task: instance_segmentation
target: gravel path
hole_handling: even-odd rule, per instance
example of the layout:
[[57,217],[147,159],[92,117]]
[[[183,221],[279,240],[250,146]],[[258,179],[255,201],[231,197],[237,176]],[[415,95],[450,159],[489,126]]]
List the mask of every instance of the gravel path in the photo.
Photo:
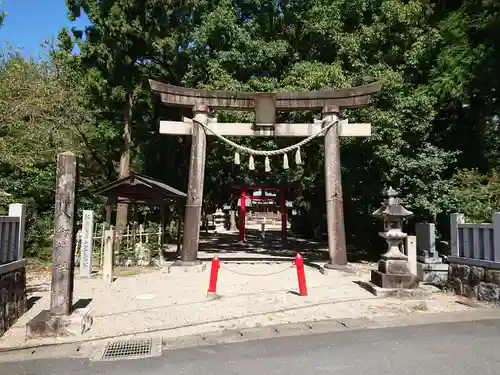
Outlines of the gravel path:
[[[209,269],[199,273],[168,273],[164,270],[150,270],[138,274],[119,277],[112,285],[104,285],[100,279],[75,279],[75,301],[91,299],[90,306],[95,323],[90,331],[79,337],[57,339],[29,340],[30,345],[59,342],[104,338],[122,335],[165,330],[162,336],[169,338],[224,329],[262,326],[316,320],[410,314],[424,314],[436,312],[469,310],[471,307],[456,303],[457,297],[438,292],[426,300],[406,300],[376,297],[358,286],[354,281],[369,280],[369,264],[354,264],[358,274],[352,275],[336,271],[329,271],[327,275],[322,275],[317,269],[306,267],[306,274],[309,296],[301,297],[296,294],[297,286],[296,270],[288,263],[271,263],[239,264],[226,262],[222,264],[219,275],[218,298],[212,299],[206,297],[209,274]],[[31,301],[39,297],[32,308],[0,340],[0,348],[24,345],[25,324],[40,311],[49,307],[49,287],[47,275],[37,274],[28,276]]]

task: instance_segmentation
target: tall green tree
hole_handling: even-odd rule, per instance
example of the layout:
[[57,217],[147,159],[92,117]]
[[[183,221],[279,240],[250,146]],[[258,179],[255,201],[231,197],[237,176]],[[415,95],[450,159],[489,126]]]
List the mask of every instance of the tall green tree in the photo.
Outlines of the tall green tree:
[[440,37],[435,46],[440,51],[437,63],[432,70],[432,74],[434,83],[432,87],[441,100],[440,117],[440,129],[443,134],[443,141],[447,147],[456,147],[462,151],[460,158],[461,165],[470,168],[478,167],[483,171],[489,170],[491,166],[498,166],[499,148],[498,127],[499,123],[498,116],[500,108],[498,86],[500,82],[500,44],[496,36],[500,23],[500,6],[497,2],[465,0],[455,3],[452,10],[444,14],[440,25]]
[[[269,91],[274,90],[308,90],[352,86],[380,80],[384,83],[384,90],[372,109],[351,111],[343,115],[353,120],[370,120],[374,126],[374,135],[366,140],[345,140],[343,147],[344,196],[349,233],[360,233],[360,223],[372,224],[370,213],[380,201],[382,188],[390,184],[400,187],[410,206],[420,214],[434,215],[447,208],[449,168],[454,160],[454,150],[444,150],[434,142],[434,118],[436,113],[437,97],[426,89],[430,79],[427,65],[437,58],[437,52],[430,48],[438,39],[439,31],[433,17],[434,7],[430,1],[338,1],[315,0],[306,2],[288,1],[237,1],[199,2],[200,15],[189,19],[200,21],[194,25],[191,43],[185,51],[190,61],[184,80],[186,85],[217,89]],[[256,183],[265,178],[275,182],[293,181],[304,195],[299,198],[305,216],[313,220],[307,220],[307,226],[320,225],[324,228],[324,199],[323,148],[319,142],[306,149],[307,168],[266,176],[258,172],[250,175]],[[207,170],[211,176],[221,176],[212,186],[224,186],[226,176],[216,172],[230,170],[230,166],[225,167],[220,158],[207,160]],[[297,114],[286,117],[288,121],[310,120],[314,114]],[[218,154],[232,155],[225,145],[216,142],[212,145]],[[252,144],[266,148],[278,147],[274,141],[266,144],[256,139]],[[230,157],[222,161],[230,164]]]
[[[78,46],[80,50],[79,61],[82,69],[88,69],[86,87],[92,95],[90,100],[89,105],[99,109],[103,122],[111,126],[116,135],[113,139],[115,148],[119,150],[119,177],[123,178],[130,174],[130,169],[132,149],[132,129],[134,106],[134,93],[141,84],[142,77],[138,60],[144,55],[139,47],[140,41],[135,38],[135,29],[132,19],[127,16],[133,8],[133,2],[117,2],[73,1],[69,0],[68,5],[71,20],[79,17],[83,8],[92,25],[84,30],[73,30],[73,35],[77,38]],[[127,205],[120,204],[117,208],[117,226],[119,230],[123,229],[127,220]],[[116,146],[116,137],[121,132],[123,142],[120,148]],[[139,12],[133,12],[134,16],[138,16]],[[67,40],[72,36],[67,35]],[[116,127],[119,122],[121,126]]]
[[94,116],[93,112],[83,106],[82,99],[86,94],[79,84],[79,78],[53,55],[46,61],[27,60],[17,53],[6,48],[3,53],[0,66],[0,181],[4,192],[2,202],[21,201],[28,203],[30,211],[28,217],[27,250],[32,253],[44,245],[52,219],[54,199],[55,164],[57,153],[65,151],[72,151],[81,155],[85,161],[82,165],[82,188],[87,187],[90,180],[84,177],[93,174],[92,144],[95,139],[92,130]]
[[[374,135],[367,139],[343,139],[342,144],[344,195],[348,240],[355,248],[372,246],[361,233],[377,233],[371,213],[381,201],[381,190],[389,185],[399,188],[407,204],[420,219],[436,220],[438,214],[456,208],[456,188],[450,182],[455,168],[479,163],[486,171],[497,160],[496,123],[498,42],[494,36],[498,19],[497,3],[476,1],[384,0],[272,0],[194,0],[182,2],[115,0],[69,0],[68,4],[72,18],[84,11],[92,22],[90,28],[72,33],[79,39],[81,68],[86,71],[87,89],[92,95],[92,105],[114,135],[107,141],[124,170],[133,148],[136,168],[185,183],[188,147],[185,139],[153,136],[160,117],[178,118],[189,113],[164,108],[150,94],[145,80],[152,77],[171,84],[211,89],[270,91],[289,90],[314,90],[358,85],[380,80],[384,84],[382,94],[376,98],[373,108],[347,111],[342,115],[353,121],[371,121]],[[273,161],[273,174],[266,174],[258,163],[256,172],[232,165],[233,150],[220,141],[210,140],[206,171],[205,196],[216,204],[228,199],[230,182],[261,183],[290,183],[296,187],[299,213],[298,228],[306,232],[320,234],[325,231],[323,150],[319,140],[304,149],[305,166],[284,171]],[[238,139],[242,143],[260,149],[272,149],[291,144],[291,139]],[[280,114],[280,121],[311,121],[315,113]],[[217,114],[221,120],[239,120],[248,115],[222,112]],[[134,138],[128,138],[134,122]]]

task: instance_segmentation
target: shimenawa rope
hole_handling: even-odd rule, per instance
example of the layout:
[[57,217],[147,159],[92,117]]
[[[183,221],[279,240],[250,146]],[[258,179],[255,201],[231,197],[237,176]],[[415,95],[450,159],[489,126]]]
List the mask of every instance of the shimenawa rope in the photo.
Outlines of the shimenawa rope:
[[207,130],[215,136],[237,150],[234,157],[234,163],[240,165],[240,157],[238,150],[243,153],[249,154],[249,169],[251,170],[255,169],[255,165],[253,156],[265,156],[265,169],[268,173],[271,170],[269,157],[272,156],[284,154],[283,163],[283,168],[288,170],[289,166],[287,153],[296,149],[295,162],[298,166],[302,164],[300,148],[325,133],[333,126],[339,122],[339,120],[333,121],[328,124],[316,133],[293,145],[280,149],[267,151],[257,150],[244,146],[238,144],[218,133],[213,130],[205,124],[197,120],[193,119],[193,121],[202,126],[206,130]]

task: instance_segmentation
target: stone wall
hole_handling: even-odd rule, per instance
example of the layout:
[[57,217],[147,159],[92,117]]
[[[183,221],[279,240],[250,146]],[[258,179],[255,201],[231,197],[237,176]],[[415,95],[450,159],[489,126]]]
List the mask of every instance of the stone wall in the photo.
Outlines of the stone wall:
[[0,337],[15,323],[17,319],[25,313],[26,309],[26,273],[24,264],[20,267],[5,271],[2,271],[2,267],[8,266],[8,264],[4,266],[0,266]]
[[500,269],[491,269],[483,267],[462,264],[450,263],[448,273],[448,285],[449,289],[454,291],[456,294],[470,298],[476,298],[482,301],[495,302],[500,303]]

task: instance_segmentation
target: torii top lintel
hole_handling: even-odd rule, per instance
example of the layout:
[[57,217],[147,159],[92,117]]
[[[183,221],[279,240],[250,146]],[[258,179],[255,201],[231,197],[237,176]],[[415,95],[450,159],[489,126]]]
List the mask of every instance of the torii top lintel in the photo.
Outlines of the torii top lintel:
[[381,81],[366,85],[335,90],[331,90],[296,92],[278,92],[270,93],[215,90],[213,91],[181,87],[163,83],[149,79],[152,90],[160,95],[163,103],[168,105],[186,107],[192,107],[198,104],[204,104],[213,109],[244,110],[251,110],[256,108],[256,97],[263,96],[272,96],[275,102],[275,109],[283,111],[322,109],[327,106],[335,106],[339,108],[357,108],[369,106],[371,96],[381,91]]

